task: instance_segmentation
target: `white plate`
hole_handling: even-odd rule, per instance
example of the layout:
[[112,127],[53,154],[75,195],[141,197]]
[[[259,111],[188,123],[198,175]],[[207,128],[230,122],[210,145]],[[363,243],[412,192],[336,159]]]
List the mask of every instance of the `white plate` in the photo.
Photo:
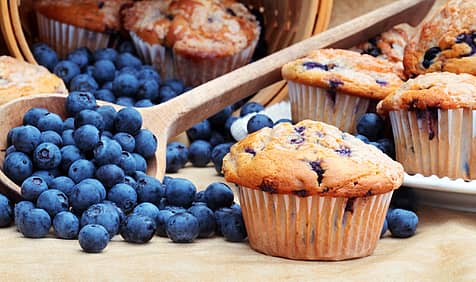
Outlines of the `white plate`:
[[411,176],[405,173],[404,183],[403,185],[407,187],[413,188],[417,198],[418,204],[427,205],[437,207],[470,212],[476,212],[476,180],[472,181],[465,181],[462,179],[452,180],[446,177],[442,178],[435,176],[426,177],[419,174],[413,175]]

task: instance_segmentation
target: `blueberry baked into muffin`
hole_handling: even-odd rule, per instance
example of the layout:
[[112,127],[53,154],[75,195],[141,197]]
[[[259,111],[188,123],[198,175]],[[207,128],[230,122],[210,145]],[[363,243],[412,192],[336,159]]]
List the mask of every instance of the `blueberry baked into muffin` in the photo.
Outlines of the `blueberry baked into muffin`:
[[315,121],[305,120],[293,125],[286,123],[281,123],[272,128],[265,128],[250,135],[231,147],[231,152],[223,159],[223,169],[226,180],[238,184],[240,192],[240,201],[251,247],[266,254],[296,259],[319,260],[339,260],[371,255],[376,245],[393,190],[399,187],[403,180],[403,167],[376,148],[330,125]]
[[132,4],[133,0],[63,0],[59,1],[55,0],[37,0],[34,7],[37,15],[39,34],[40,40],[51,46],[62,56],[79,47],[87,47],[93,51],[97,49],[108,47],[113,35],[117,34],[122,28],[120,11],[126,6]]
[[24,62],[7,56],[0,56],[0,104],[3,104],[9,101],[20,97],[34,94],[51,93],[56,93],[67,94],[67,90],[62,80],[56,76],[52,74],[44,67],[30,64]]
[[403,164],[405,171],[411,174],[420,173],[426,176],[436,175],[440,177],[459,178],[470,180],[476,179],[476,77],[468,74],[457,74],[446,72],[437,72],[421,75],[404,83],[397,91],[380,102],[377,109],[382,114],[389,114],[392,125],[395,142],[397,160]]
[[468,73],[476,75],[476,23],[475,19],[476,9],[476,1],[472,0],[451,0],[432,18],[422,25],[420,29],[405,49],[404,60],[405,73],[410,77],[414,77],[420,74],[431,72],[439,72],[446,71],[456,73]]
[[125,28],[130,32],[139,53],[146,62],[156,65],[164,78],[182,77],[187,85],[198,85],[239,67],[249,62],[255,49],[260,32],[260,26],[254,16],[247,10],[245,6],[233,0],[174,0],[172,1],[143,1],[137,2],[130,8],[124,11]]
[[404,50],[414,32],[414,28],[407,24],[400,24],[365,42],[351,48],[352,51],[356,51],[362,54],[367,54],[379,58],[387,60],[395,64],[400,76],[404,79],[403,70],[403,62]]
[[369,109],[370,102],[381,100],[398,88],[403,82],[398,75],[394,64],[389,61],[347,50],[331,49],[321,49],[311,53],[307,56],[284,65],[282,69],[282,77],[288,81],[289,95],[291,105],[292,117],[295,122],[306,119],[322,121],[333,125],[346,132],[354,132],[357,120]]

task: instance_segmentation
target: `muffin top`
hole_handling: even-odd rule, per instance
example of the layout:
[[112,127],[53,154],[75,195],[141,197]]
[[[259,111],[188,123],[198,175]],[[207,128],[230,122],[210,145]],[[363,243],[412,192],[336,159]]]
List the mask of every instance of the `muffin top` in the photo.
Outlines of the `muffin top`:
[[163,1],[143,1],[137,2],[130,8],[124,11],[125,28],[134,33],[147,43],[164,45],[173,49],[175,53],[194,58],[212,58],[233,55],[253,44],[259,38],[260,27],[254,16],[247,10],[245,6],[233,0],[165,0]]
[[400,24],[381,34],[365,42],[358,45],[351,49],[352,51],[356,51],[362,54],[367,54],[379,58],[385,59],[395,64],[400,76],[403,77],[403,62],[404,50],[414,32],[414,28],[407,24]]
[[66,88],[62,80],[56,76],[52,74],[44,67],[30,64],[7,56],[0,56],[0,104],[5,103],[15,98],[32,94],[47,93],[58,93],[67,94]]
[[393,63],[364,54],[347,50],[331,49],[321,49],[311,53],[305,57],[289,63],[283,66],[282,71],[282,75],[286,80],[327,89],[333,91],[342,91],[347,94],[374,99],[382,99],[397,89],[403,82],[399,77]]
[[348,133],[343,133],[337,128],[321,122],[305,120],[295,125],[288,123],[281,123],[272,128],[266,128],[249,135],[244,139],[232,146],[230,152],[223,160],[223,169],[226,180],[248,188],[257,189],[273,193],[288,194],[295,194],[301,196],[319,194],[323,196],[344,197],[359,197],[385,193],[397,188],[402,184],[404,172],[400,163],[394,161],[374,146],[366,144]]
[[470,73],[476,75],[476,22],[474,19],[476,12],[476,1],[472,0],[451,0],[432,18],[421,26],[421,28],[406,47],[404,57],[404,62],[405,72],[409,77],[413,77],[419,74],[431,72],[446,71],[457,73]]
[[105,0],[101,1],[97,0],[63,0],[59,1],[55,0],[39,0],[34,2],[36,11],[48,18],[64,23],[97,32],[115,32],[121,30],[121,19],[120,10],[127,5],[131,5],[134,1],[130,0]]
[[457,74],[446,72],[435,72],[421,75],[404,83],[394,94],[388,96],[378,104],[377,108],[378,112],[383,114],[389,111],[408,110],[418,109],[422,110],[430,108],[449,109],[467,108],[472,109],[476,109],[476,77],[468,74]]

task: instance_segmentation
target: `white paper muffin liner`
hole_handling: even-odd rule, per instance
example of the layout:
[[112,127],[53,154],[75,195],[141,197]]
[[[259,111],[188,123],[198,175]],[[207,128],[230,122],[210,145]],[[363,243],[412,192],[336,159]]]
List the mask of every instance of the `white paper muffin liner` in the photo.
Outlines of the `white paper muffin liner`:
[[195,86],[199,85],[247,64],[251,59],[258,40],[253,41],[247,48],[236,54],[227,57],[200,59],[186,57],[174,53],[171,49],[158,44],[150,44],[144,41],[133,32],[129,32],[131,36],[139,55],[145,63],[150,64],[156,67],[161,75],[164,79],[179,78],[183,80],[186,85]]
[[460,178],[468,180],[476,178],[476,110],[464,109],[446,110],[437,109],[430,111],[393,111],[389,112],[395,142],[396,158],[403,165],[406,172],[410,174],[420,173],[425,176],[436,175],[440,177],[448,177],[452,179]]
[[239,192],[245,224],[247,229],[249,242],[252,248],[259,252],[269,255],[294,259],[311,260],[342,260],[367,256],[372,254],[377,244],[393,191],[384,194],[355,198],[325,197],[317,195],[302,197],[286,194],[274,194],[244,187],[240,187]]
[[367,112],[371,100],[366,98],[346,94],[339,91],[332,92],[326,89],[297,83],[288,80],[289,97],[291,104],[292,119],[296,122],[307,119],[324,122],[333,125],[346,132],[352,133],[356,133],[356,125],[360,117]]
[[36,12],[39,32],[39,37],[41,41],[46,43],[56,51],[60,57],[64,57],[70,52],[80,47],[87,47],[93,52],[98,49],[108,47],[111,36],[109,34],[91,31],[86,29],[63,23],[50,19]]

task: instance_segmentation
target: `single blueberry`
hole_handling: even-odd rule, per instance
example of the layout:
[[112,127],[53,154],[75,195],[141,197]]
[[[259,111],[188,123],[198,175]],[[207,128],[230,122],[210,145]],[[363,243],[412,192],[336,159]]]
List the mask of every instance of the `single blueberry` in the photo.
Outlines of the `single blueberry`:
[[377,140],[382,137],[383,132],[384,128],[384,122],[381,117],[374,113],[365,113],[359,120],[357,124],[357,132],[358,134],[366,136],[370,141],[374,141]]
[[120,224],[120,220],[119,215],[117,211],[113,206],[109,204],[100,203],[98,204],[93,204],[82,214],[80,222],[82,227],[89,224],[97,224],[101,225],[106,229],[109,234],[109,238],[111,238],[119,232]]
[[0,227],[6,227],[10,225],[13,220],[13,213],[11,205],[9,200],[5,195],[1,194],[0,195]]
[[228,207],[232,205],[234,198],[233,192],[229,186],[224,183],[220,182],[216,182],[209,184],[204,193],[204,197],[208,207],[214,210],[218,209],[222,207]]
[[113,186],[109,191],[107,195],[107,199],[113,202],[126,213],[130,212],[136,206],[137,202],[137,194],[133,187],[123,183],[120,183]]
[[94,178],[85,178],[87,179],[83,179],[80,183],[90,185],[92,185],[95,190],[96,190],[98,194],[99,192],[100,200],[103,201],[106,199],[106,190],[103,184],[98,180]]
[[147,170],[147,163],[145,159],[139,154],[135,153],[132,153],[133,158],[134,157],[136,165],[136,173],[137,171],[146,172]]
[[232,114],[233,111],[231,106],[227,106],[219,112],[214,115],[208,119],[212,127],[217,128],[222,128],[225,124],[228,119]]
[[19,221],[19,229],[22,234],[26,237],[33,238],[41,238],[46,236],[49,232],[51,225],[51,218],[45,210],[37,208],[33,208],[27,212],[22,215]]
[[195,198],[196,188],[194,184],[190,181],[186,179],[180,178],[175,178],[169,181],[165,190],[165,194],[169,203],[169,204],[173,205],[187,208],[191,206]]
[[150,131],[146,129],[141,129],[135,136],[135,152],[141,155],[145,158],[150,158],[154,157],[157,147],[157,139],[155,135]]
[[101,196],[99,191],[94,184],[86,182],[80,182],[73,187],[70,199],[70,203],[73,210],[79,211],[83,211],[89,208],[90,206],[101,202]]
[[224,217],[229,215],[234,212],[233,209],[232,209],[228,207],[222,207],[224,208],[217,209],[214,213],[216,224],[216,228],[215,233],[220,236],[223,236],[223,234],[221,230],[222,226],[223,219]]
[[48,113],[40,118],[38,121],[38,129],[41,131],[47,131],[49,130],[54,131],[58,133],[62,133],[63,129],[63,121],[59,115],[52,113]]
[[40,194],[37,199],[36,206],[38,208],[45,209],[43,210],[47,211],[51,218],[54,218],[56,214],[63,211],[67,211],[69,207],[69,203],[68,198],[65,193],[61,192],[60,190],[52,189],[48,189]]
[[35,127],[37,127],[38,121],[40,118],[49,113],[49,112],[47,109],[43,108],[31,108],[24,114],[23,121],[23,125],[31,125]]
[[53,220],[53,226],[56,234],[58,238],[65,239],[74,239],[78,236],[79,230],[79,220],[76,215],[68,211],[64,211],[57,213]]
[[125,220],[126,216],[123,210],[117,206],[114,202],[107,200],[105,200],[101,203],[107,205],[111,210],[116,212],[118,214],[119,218],[119,222],[121,225],[124,220]]
[[40,139],[40,143],[51,143],[59,147],[62,147],[63,145],[63,140],[62,138],[57,132],[48,130],[50,131],[43,131],[41,134]]
[[136,141],[134,137],[131,134],[123,132],[120,132],[113,136],[113,139],[117,141],[121,146],[123,151],[133,152],[136,146]]
[[186,131],[186,133],[190,141],[192,142],[196,140],[209,140],[211,136],[212,131],[211,126],[208,120],[203,120],[192,127]]
[[247,236],[247,233],[245,225],[242,214],[234,211],[226,214],[221,218],[220,229],[221,227],[221,232],[227,241],[234,242],[241,242],[245,240]]
[[405,238],[413,236],[415,234],[418,223],[418,216],[414,212],[406,210],[400,209],[395,209],[388,213],[387,217],[388,223],[388,227],[393,237],[401,238]]
[[61,138],[63,144],[61,145],[66,146],[71,145],[75,145],[74,136],[74,130],[70,129],[66,130],[65,129],[62,133]]
[[134,135],[141,129],[142,125],[142,117],[140,113],[136,109],[128,107],[129,108],[124,108],[119,111],[118,112],[115,118],[115,127],[118,132],[125,132]]
[[188,147],[189,155],[188,153],[189,159],[193,166],[198,167],[206,167],[209,162],[210,162],[211,158],[212,147],[210,143],[206,141],[200,140],[196,140]]
[[69,116],[73,116],[73,117],[82,110],[87,109],[92,109],[90,110],[96,109],[96,102],[95,98],[93,94],[88,92],[84,92],[72,91],[67,97],[65,106]]
[[136,179],[137,183],[135,188],[138,196],[138,203],[149,202],[157,205],[160,201],[161,197],[165,195],[164,189],[161,182],[157,179],[150,176],[145,175],[139,177]]
[[169,144],[167,144],[166,153],[166,172],[169,173],[173,173],[177,172],[180,168],[184,167],[188,160],[188,150],[184,143],[177,142],[173,142]]
[[72,79],[73,78],[81,73],[79,66],[73,62],[67,60],[63,60],[58,63],[54,68],[53,72],[64,81],[65,84],[69,84],[69,83]]
[[109,60],[100,60],[95,62],[94,67],[93,76],[96,81],[100,83],[103,83],[109,81],[113,81],[115,77],[115,65]]
[[75,116],[75,128],[78,128],[82,126],[87,124],[91,125],[95,127],[100,131],[104,131],[105,124],[102,115],[96,111],[86,109],[81,111]]
[[102,117],[104,124],[104,130],[107,131],[113,131],[114,129],[114,121],[116,114],[116,110],[111,106],[101,106],[96,109],[96,112],[100,114]]
[[122,149],[119,143],[114,140],[108,139],[103,139],[97,143],[93,151],[95,164],[98,166],[109,164],[119,164],[121,160],[122,153]]
[[56,189],[62,191],[66,196],[70,197],[75,183],[73,180],[66,176],[60,176],[55,178],[54,178],[49,186],[50,189]]
[[126,151],[122,151],[119,164],[118,164],[120,168],[124,170],[125,175],[134,175],[134,174],[136,170],[136,160],[132,154]]
[[159,84],[154,80],[149,80],[139,80],[139,88],[138,88],[136,97],[138,100],[142,99],[157,100],[159,96]]
[[58,62],[58,56],[56,52],[47,45],[43,43],[41,43],[33,45],[32,50],[33,55],[38,64],[43,66],[47,68],[49,71],[53,71],[55,66]]
[[90,53],[84,49],[77,49],[67,55],[66,59],[77,64],[80,69],[85,69],[92,60]]
[[272,128],[274,124],[272,120],[267,116],[262,114],[256,114],[248,121],[247,126],[247,130],[249,134],[257,131],[265,127],[269,127]]
[[68,145],[61,148],[61,162],[60,166],[61,168],[64,172],[68,172],[69,168],[73,162],[78,161],[76,160],[84,159],[84,155],[81,152],[79,148],[74,145]]
[[215,146],[214,149],[213,147],[211,158],[215,168],[216,172],[221,175],[222,173],[222,165],[224,156],[228,153],[229,153],[230,149],[233,144],[234,143],[226,143]]
[[154,235],[156,231],[156,222],[152,219],[148,217],[137,214],[132,214],[127,216],[125,220],[122,224],[120,229],[120,233],[126,242],[137,243],[141,244],[146,243],[151,240]]
[[146,65],[145,65],[138,71],[137,76],[137,78],[140,80],[152,80],[158,83],[159,84],[161,80],[159,73],[158,73],[154,67]]
[[36,127],[29,125],[19,127],[13,131],[12,136],[12,143],[15,147],[16,151],[21,152],[27,153],[31,153],[37,147],[40,142],[41,137],[41,133]]
[[112,103],[114,103],[116,102],[116,98],[115,96],[110,89],[108,89],[102,88],[104,89],[100,89],[94,92],[94,95],[97,100],[100,100]]
[[173,242],[178,243],[190,243],[194,241],[199,235],[200,231],[199,223],[196,217],[189,213],[177,213],[172,216],[167,220],[166,231],[168,236]]
[[136,57],[130,53],[126,52],[124,53],[120,53],[117,57],[115,61],[115,62],[117,69],[122,69],[122,68],[127,66],[136,68],[140,68],[142,65],[142,63],[139,58]]
[[197,218],[199,225],[200,232],[199,233],[199,237],[202,238],[207,238],[213,236],[216,228],[216,223],[213,211],[209,209],[206,205],[194,205],[188,209],[189,214],[190,213]]
[[255,102],[249,102],[245,104],[244,104],[241,109],[240,112],[240,117],[243,117],[251,113],[256,113],[264,110],[264,106],[262,104]]
[[97,169],[96,174],[96,178],[103,183],[105,187],[110,188],[115,185],[124,181],[124,171],[118,166],[114,164],[107,164],[102,166],[101,166]]
[[79,183],[80,182],[84,179],[93,177],[95,173],[95,168],[94,164],[90,161],[83,159],[78,159],[71,164],[68,170],[68,177],[72,179],[75,183]]
[[17,203],[16,203],[14,207],[14,223],[17,227],[17,230],[20,231],[19,227],[20,225],[21,218],[32,209],[36,208],[35,207],[34,204],[30,201],[21,201]]
[[157,223],[158,218],[159,214],[159,210],[157,206],[151,203],[147,202],[143,202],[135,207],[132,212],[132,213],[137,214],[151,218],[153,221]]
[[138,101],[134,104],[134,107],[142,108],[143,107],[149,107],[154,106],[154,104],[151,100],[147,99],[143,99]]
[[32,175],[33,171],[33,166],[32,162],[29,157],[25,154],[21,152],[15,152],[8,154],[5,159],[3,165],[3,171],[7,177],[8,177],[14,182],[19,185],[27,178]]
[[174,98],[179,95],[169,86],[165,85],[164,85],[160,87],[159,92],[159,98],[158,96],[159,103],[163,103],[168,101]]
[[109,242],[109,235],[107,231],[103,226],[95,224],[90,224],[81,228],[78,237],[79,243],[81,247],[85,252],[92,253],[98,253],[102,251],[106,247]]
[[87,74],[80,74],[76,76],[70,81],[70,85],[69,90],[74,92],[75,91],[80,91],[93,92],[99,89],[99,85],[98,84],[93,77]]
[[100,133],[98,129],[92,125],[87,124],[80,127],[76,130],[75,130],[73,135],[75,142],[76,146],[83,151],[89,151],[93,150],[96,145],[100,140]]
[[116,59],[118,55],[118,52],[113,48],[102,48],[97,50],[96,50],[93,55],[94,59],[96,62],[102,60],[108,60],[112,62],[114,62]]

